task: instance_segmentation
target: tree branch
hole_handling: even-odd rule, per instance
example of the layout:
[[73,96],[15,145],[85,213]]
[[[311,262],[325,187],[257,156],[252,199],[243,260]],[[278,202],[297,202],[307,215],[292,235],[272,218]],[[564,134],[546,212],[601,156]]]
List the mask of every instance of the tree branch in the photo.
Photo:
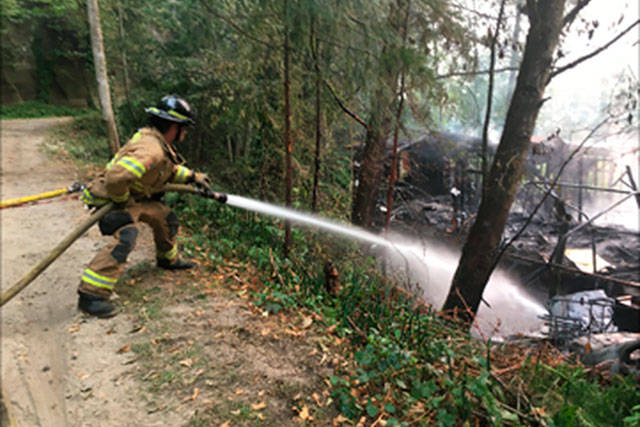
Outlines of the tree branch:
[[587,5],[589,4],[591,0],[579,0],[575,6],[573,8],[563,19],[563,27],[568,25],[569,26],[570,26],[577,16],[580,11]]
[[323,79],[324,84],[326,85],[334,99],[339,106],[344,112],[355,120],[367,129],[369,128],[368,124],[360,117],[356,114],[349,110],[343,103],[337,95],[331,85],[327,80]]
[[[473,76],[483,74],[488,74],[492,72],[491,70],[483,70],[479,71],[459,72],[455,72],[439,75],[436,76],[436,79],[441,79],[453,77],[464,76]],[[502,68],[493,70],[493,73],[502,72],[513,71],[517,71],[520,69],[517,67],[506,67]]]
[[533,219],[536,214],[555,187],[561,176],[565,168],[568,164],[577,154],[598,130],[609,121],[612,117],[607,117],[595,126],[591,131],[572,152],[567,159],[563,162],[554,179],[543,196],[518,232],[500,249],[500,251],[495,258],[490,271],[492,271],[496,268],[500,260],[507,250],[524,232]]
[[569,69],[574,67],[583,62],[595,56],[605,50],[622,37],[637,25],[640,23],[640,19],[638,19],[623,31],[607,43],[599,48],[588,54],[568,64],[557,69],[551,73],[548,79],[548,83],[553,77]]
[[483,127],[482,140],[482,154],[481,158],[482,178],[482,197],[484,198],[486,195],[488,184],[487,180],[488,174],[487,160],[488,138],[488,131],[491,119],[492,100],[493,94],[494,82],[495,54],[496,46],[504,10],[505,0],[501,0],[499,12],[496,24],[496,28],[491,42],[490,51],[490,59],[489,78],[485,119]]
[[222,20],[235,30],[239,34],[253,41],[264,45],[270,48],[275,49],[280,48],[277,45],[266,42],[248,34],[236,24],[228,17],[215,11],[213,7],[206,2],[202,2],[202,4],[209,12],[209,13],[217,18]]

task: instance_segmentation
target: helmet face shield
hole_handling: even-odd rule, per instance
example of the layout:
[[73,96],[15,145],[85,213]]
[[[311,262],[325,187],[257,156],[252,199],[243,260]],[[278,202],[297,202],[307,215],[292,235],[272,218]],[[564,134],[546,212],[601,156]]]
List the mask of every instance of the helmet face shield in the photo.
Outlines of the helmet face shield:
[[185,125],[195,125],[195,113],[186,100],[175,95],[168,95],[163,97],[159,103],[154,107],[150,107],[145,109],[147,113],[168,121],[174,122]]

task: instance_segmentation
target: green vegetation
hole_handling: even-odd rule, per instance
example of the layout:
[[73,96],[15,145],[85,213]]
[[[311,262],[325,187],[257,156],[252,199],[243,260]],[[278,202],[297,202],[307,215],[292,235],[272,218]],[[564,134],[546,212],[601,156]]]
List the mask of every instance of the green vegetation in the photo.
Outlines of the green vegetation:
[[55,105],[51,105],[41,101],[30,101],[13,105],[0,105],[0,119],[32,118],[51,117],[74,116],[86,115],[88,110]]
[[[216,189],[278,202],[283,198],[284,85],[290,88],[293,138],[294,205],[305,210],[310,206],[315,172],[319,179],[319,212],[330,217],[346,218],[352,205],[353,159],[364,141],[383,147],[396,126],[405,138],[443,125],[480,127],[486,88],[483,78],[444,80],[438,71],[475,70],[479,62],[476,29],[495,26],[495,21],[465,20],[462,12],[446,0],[321,2],[317,0],[270,2],[108,0],[100,2],[106,53],[109,61],[118,127],[123,143],[144,121],[144,109],[166,93],[178,93],[190,101],[198,113],[198,121],[181,150],[193,167],[210,173]],[[639,419],[640,390],[631,378],[604,379],[561,358],[549,347],[487,344],[469,337],[466,325],[457,325],[426,309],[393,287],[355,245],[320,234],[294,229],[292,251],[286,258],[280,250],[284,233],[281,222],[191,196],[168,194],[165,198],[188,228],[188,236],[180,241],[187,256],[199,257],[206,273],[233,262],[239,275],[255,275],[246,280],[259,283],[252,291],[253,305],[266,314],[282,315],[304,309],[316,313],[328,339],[341,342],[342,357],[329,378],[333,405],[350,421],[386,421],[386,425],[523,424],[573,425],[630,424]],[[5,36],[24,23],[33,25],[31,37],[11,39],[1,51],[6,64],[17,67],[22,59],[15,52],[31,52],[36,65],[37,95],[44,103],[51,95],[54,67],[63,60],[90,58],[82,6],[68,0],[18,3],[14,0],[1,0],[7,19],[1,29]],[[69,153],[81,161],[103,165],[108,156],[106,138],[97,113],[80,116],[59,135]],[[166,305],[177,301],[151,285],[147,288],[123,287],[122,298],[143,323],[161,331],[167,321]],[[153,392],[190,381],[176,362],[189,355],[179,352],[167,367],[148,364],[152,374],[145,378]],[[333,260],[340,271],[341,291],[336,297],[325,290],[323,267],[326,260]],[[170,339],[154,339],[157,344],[139,343],[133,348],[141,357],[158,358],[162,351],[171,351]],[[259,422],[244,404],[222,408],[241,422],[249,419]],[[290,81],[283,81],[285,27],[292,67]],[[209,412],[194,415],[191,425],[210,425]],[[319,167],[316,172],[315,125],[321,129]],[[204,292],[189,296],[194,305],[208,297]],[[65,42],[58,50],[51,47],[52,34]],[[145,265],[124,279],[136,281]],[[504,99],[494,111],[497,116],[507,108]],[[510,90],[503,80],[498,87],[504,96]],[[406,99],[405,110],[399,111],[399,99]],[[381,159],[372,159],[378,171]],[[187,290],[175,294],[187,298]]]
[[[334,400],[343,414],[354,421],[365,415],[372,421],[381,417],[390,425],[409,425],[422,424],[456,425],[459,420],[480,419],[493,424],[551,422],[555,425],[587,425],[620,424],[640,398],[640,388],[632,378],[618,378],[610,384],[601,384],[597,378],[572,365],[563,365],[553,368],[527,357],[518,373],[523,377],[507,385],[492,373],[492,359],[511,352],[526,352],[526,348],[513,349],[484,344],[469,337],[465,327],[457,327],[432,313],[419,310],[411,299],[395,294],[392,287],[372,269],[361,267],[362,253],[340,263],[344,289],[337,299],[325,293],[321,268],[309,269],[324,257],[304,243],[318,241],[318,237],[300,232],[296,245],[305,249],[302,254],[287,262],[269,251],[281,238],[279,229],[269,220],[242,213],[203,200],[190,200],[183,214],[192,229],[212,221],[215,232],[210,243],[212,252],[217,252],[221,242],[237,242],[233,247],[221,246],[221,256],[249,260],[270,278],[270,256],[284,281],[265,280],[265,290],[255,295],[255,304],[273,313],[283,310],[295,310],[302,305],[322,315],[327,327],[337,326],[336,333],[349,339],[352,347],[345,350],[354,363],[330,377]],[[521,392],[527,403],[519,402]],[[516,384],[524,390],[518,391]]]
[[[486,343],[470,337],[465,326],[456,324],[416,304],[414,300],[399,292],[375,270],[373,262],[353,245],[321,234],[293,229],[295,252],[286,260],[278,249],[284,232],[279,221],[229,207],[214,201],[181,194],[167,194],[164,199],[174,210],[190,233],[181,242],[187,255],[201,258],[205,273],[229,262],[247,266],[260,277],[246,278],[262,283],[252,295],[255,307],[276,314],[308,309],[318,314],[324,327],[345,344],[342,348],[343,360],[328,379],[332,388],[331,398],[342,415],[356,422],[364,416],[368,423],[380,419],[391,425],[458,425],[462,420],[499,425],[545,424],[556,426],[635,425],[639,416],[640,387],[632,377],[618,377],[608,380],[566,360],[553,347],[533,343],[523,346]],[[125,287],[124,297],[130,299],[144,322],[163,321],[160,313],[168,302],[153,289],[143,291],[133,286],[130,293]],[[185,381],[175,362],[203,351],[194,347],[177,354],[172,363],[148,377],[154,391],[176,381]],[[325,291],[323,270],[324,260],[338,260],[343,290],[335,297]],[[125,281],[134,280],[149,272],[148,266],[142,265],[129,271]],[[229,409],[237,421],[252,417],[242,405]],[[215,410],[193,416],[192,425],[204,425]],[[162,351],[154,346],[139,344],[136,351],[142,355]],[[73,143],[81,146],[90,137]],[[239,267],[238,275],[249,274]]]

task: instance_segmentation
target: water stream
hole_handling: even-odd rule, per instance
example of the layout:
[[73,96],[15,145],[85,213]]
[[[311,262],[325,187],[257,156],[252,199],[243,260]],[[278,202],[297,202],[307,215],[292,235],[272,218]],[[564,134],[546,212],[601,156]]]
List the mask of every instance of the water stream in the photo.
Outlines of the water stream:
[[[411,286],[418,285],[424,299],[438,309],[443,304],[459,259],[460,254],[437,242],[433,242],[397,235],[381,236],[361,229],[352,225],[343,223],[287,208],[235,195],[228,195],[227,204],[239,208],[289,220],[300,225],[320,229],[371,244],[379,261],[384,260],[388,275],[399,281]],[[478,327],[475,331],[487,338],[491,336],[504,336],[519,333],[530,333],[540,330],[541,324],[540,315],[547,313],[546,309],[525,292],[518,284],[517,280],[497,269],[493,274],[484,292],[483,297],[491,307],[481,304],[477,318]]]

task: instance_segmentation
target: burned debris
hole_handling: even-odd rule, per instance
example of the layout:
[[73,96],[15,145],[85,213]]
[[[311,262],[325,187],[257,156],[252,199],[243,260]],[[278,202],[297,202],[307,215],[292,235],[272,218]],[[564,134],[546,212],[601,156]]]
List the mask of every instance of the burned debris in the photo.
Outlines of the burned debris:
[[[551,308],[560,304],[575,305],[574,309],[558,314],[551,309],[547,321],[552,338],[562,339],[614,330],[640,332],[640,236],[636,224],[599,225],[592,221],[604,214],[616,213],[622,199],[636,199],[640,209],[640,200],[631,169],[620,164],[620,159],[609,150],[597,148],[579,152],[570,163],[565,161],[576,147],[556,135],[546,139],[533,139],[521,185],[503,236],[503,243],[517,237],[504,253],[499,265],[520,278],[523,286]],[[452,133],[432,132],[417,138],[400,142],[398,181],[392,213],[394,228],[431,235],[438,234],[449,241],[461,242],[468,230],[479,204],[481,187],[481,139]],[[580,317],[572,315],[580,304],[588,306],[587,313],[610,313],[606,327],[600,327],[595,315],[586,325]],[[572,298],[571,293],[599,291],[599,298]],[[547,197],[532,218],[531,213],[546,193]],[[596,205],[609,207],[598,210],[588,209]],[[561,167],[565,169],[560,177],[555,176]],[[630,215],[637,218],[637,209]],[[387,209],[381,204],[381,212]]]

